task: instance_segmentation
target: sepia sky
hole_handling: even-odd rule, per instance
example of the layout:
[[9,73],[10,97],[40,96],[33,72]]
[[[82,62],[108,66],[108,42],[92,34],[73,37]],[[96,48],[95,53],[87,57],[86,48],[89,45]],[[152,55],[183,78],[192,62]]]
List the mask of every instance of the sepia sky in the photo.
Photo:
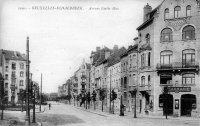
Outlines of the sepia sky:
[[[128,45],[133,44],[133,38],[137,36],[136,28],[142,23],[143,15],[143,7],[148,3],[154,8],[160,4],[163,0],[5,0],[1,0],[0,7],[0,48],[18,51],[25,53],[26,51],[26,37],[29,36],[30,40],[30,56],[31,64],[30,69],[33,74],[33,79],[38,82],[40,82],[40,74],[43,73],[43,92],[57,92],[57,87],[65,82],[78,68],[84,57],[89,63],[89,58],[91,51],[96,49],[96,46],[113,48],[113,44],[117,44],[119,47],[123,46],[128,47]],[[56,9],[52,9],[52,7],[81,7],[81,10]],[[110,8],[110,10],[101,10],[102,6],[104,8]],[[39,7],[43,7],[43,9],[39,9]],[[51,9],[47,9],[47,7],[51,7]],[[89,9],[93,7],[93,11]]]

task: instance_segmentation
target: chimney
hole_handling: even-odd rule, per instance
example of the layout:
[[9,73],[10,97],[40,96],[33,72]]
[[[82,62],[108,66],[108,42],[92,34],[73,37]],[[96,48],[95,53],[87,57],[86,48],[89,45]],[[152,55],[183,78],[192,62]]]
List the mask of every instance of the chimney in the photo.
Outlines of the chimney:
[[96,52],[100,51],[100,47],[96,47]]
[[113,50],[114,53],[118,51],[118,45],[114,45]]
[[147,3],[147,4],[143,9],[143,22],[147,21],[148,19],[148,18],[147,14],[152,11],[152,7]]

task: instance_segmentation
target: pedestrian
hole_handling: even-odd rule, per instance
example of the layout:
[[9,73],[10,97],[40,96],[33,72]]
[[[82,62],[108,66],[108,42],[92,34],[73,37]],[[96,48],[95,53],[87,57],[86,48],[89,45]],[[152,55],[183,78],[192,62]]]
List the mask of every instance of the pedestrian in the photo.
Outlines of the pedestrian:
[[51,103],[49,103],[49,111],[51,108]]

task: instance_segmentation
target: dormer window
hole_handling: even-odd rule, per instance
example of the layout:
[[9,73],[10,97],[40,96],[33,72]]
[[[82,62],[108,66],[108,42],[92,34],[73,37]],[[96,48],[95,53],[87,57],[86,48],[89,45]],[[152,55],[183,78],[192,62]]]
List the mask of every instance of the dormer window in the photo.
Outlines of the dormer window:
[[180,17],[181,7],[180,6],[176,6],[174,9],[174,18],[179,18]]
[[146,36],[146,43],[150,43],[150,35],[148,33]]
[[164,19],[169,19],[169,10],[170,9],[166,8],[164,14]]
[[186,8],[186,14],[187,18],[189,16],[191,16],[191,6],[189,4]]

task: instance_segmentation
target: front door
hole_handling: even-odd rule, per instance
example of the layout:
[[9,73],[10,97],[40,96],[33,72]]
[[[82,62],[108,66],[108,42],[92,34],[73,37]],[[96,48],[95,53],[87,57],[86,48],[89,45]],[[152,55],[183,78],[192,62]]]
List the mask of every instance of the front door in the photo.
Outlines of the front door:
[[192,108],[196,106],[196,96],[194,95],[188,94],[184,94],[186,95],[182,95],[181,98],[181,116],[191,116],[191,114]]

